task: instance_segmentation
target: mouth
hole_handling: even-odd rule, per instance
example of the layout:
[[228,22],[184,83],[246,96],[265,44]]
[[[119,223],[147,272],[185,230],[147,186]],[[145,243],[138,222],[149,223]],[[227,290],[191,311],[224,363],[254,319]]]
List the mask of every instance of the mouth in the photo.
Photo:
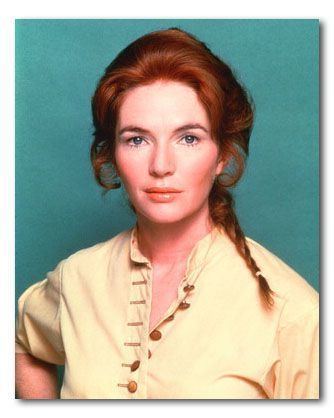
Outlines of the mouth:
[[168,188],[152,187],[154,188],[149,188],[145,190],[146,193],[151,202],[158,203],[168,203],[173,202],[182,191],[174,188]]
[[173,193],[181,193],[181,190],[180,190],[173,188],[167,188],[153,187],[151,188],[145,189],[145,192],[150,193],[168,194]]

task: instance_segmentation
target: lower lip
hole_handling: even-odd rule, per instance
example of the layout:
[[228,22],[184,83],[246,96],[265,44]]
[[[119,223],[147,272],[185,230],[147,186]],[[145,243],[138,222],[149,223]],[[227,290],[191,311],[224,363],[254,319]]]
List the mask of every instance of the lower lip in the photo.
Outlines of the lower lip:
[[175,192],[163,193],[154,193],[146,192],[148,196],[150,199],[151,200],[158,203],[167,203],[172,202],[176,198],[179,193]]

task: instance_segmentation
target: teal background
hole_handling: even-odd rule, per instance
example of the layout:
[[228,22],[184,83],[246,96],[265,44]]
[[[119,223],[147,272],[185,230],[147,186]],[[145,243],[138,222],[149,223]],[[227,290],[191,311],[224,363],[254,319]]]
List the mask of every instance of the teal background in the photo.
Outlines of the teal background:
[[237,212],[245,233],[273,252],[301,274],[313,286],[318,290],[319,260],[319,209],[318,86],[319,20],[156,20],[16,20],[16,297],[30,284],[40,280],[61,260],[77,250],[107,239],[121,231],[132,226],[135,221],[122,190],[112,191],[103,198],[93,177],[89,159],[89,151],[93,130],[90,106],[90,99],[105,68],[119,51],[135,39],[149,31],[176,26],[193,33],[232,66],[253,97],[257,108],[255,124],[251,140],[250,154],[244,178],[235,190]]

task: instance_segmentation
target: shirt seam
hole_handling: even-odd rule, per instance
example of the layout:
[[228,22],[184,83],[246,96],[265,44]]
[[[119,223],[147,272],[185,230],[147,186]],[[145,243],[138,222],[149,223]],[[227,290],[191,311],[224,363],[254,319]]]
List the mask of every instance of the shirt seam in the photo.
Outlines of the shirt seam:
[[[284,329],[288,328],[290,326],[296,325],[300,320],[309,315],[319,308],[319,304],[317,303],[314,304],[310,306],[312,307],[309,308],[301,314],[296,317],[292,320],[289,321],[284,325],[280,327],[279,326],[278,332],[280,332]],[[283,314],[283,310],[282,308],[282,312]]]

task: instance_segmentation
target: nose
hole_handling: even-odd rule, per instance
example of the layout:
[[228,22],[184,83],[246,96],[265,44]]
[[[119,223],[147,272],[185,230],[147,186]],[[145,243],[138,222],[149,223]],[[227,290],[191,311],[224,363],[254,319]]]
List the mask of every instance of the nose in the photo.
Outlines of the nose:
[[172,175],[175,171],[175,157],[172,149],[170,144],[163,144],[159,143],[161,144],[156,144],[152,152],[149,169],[149,173],[153,176],[158,177],[163,177]]

